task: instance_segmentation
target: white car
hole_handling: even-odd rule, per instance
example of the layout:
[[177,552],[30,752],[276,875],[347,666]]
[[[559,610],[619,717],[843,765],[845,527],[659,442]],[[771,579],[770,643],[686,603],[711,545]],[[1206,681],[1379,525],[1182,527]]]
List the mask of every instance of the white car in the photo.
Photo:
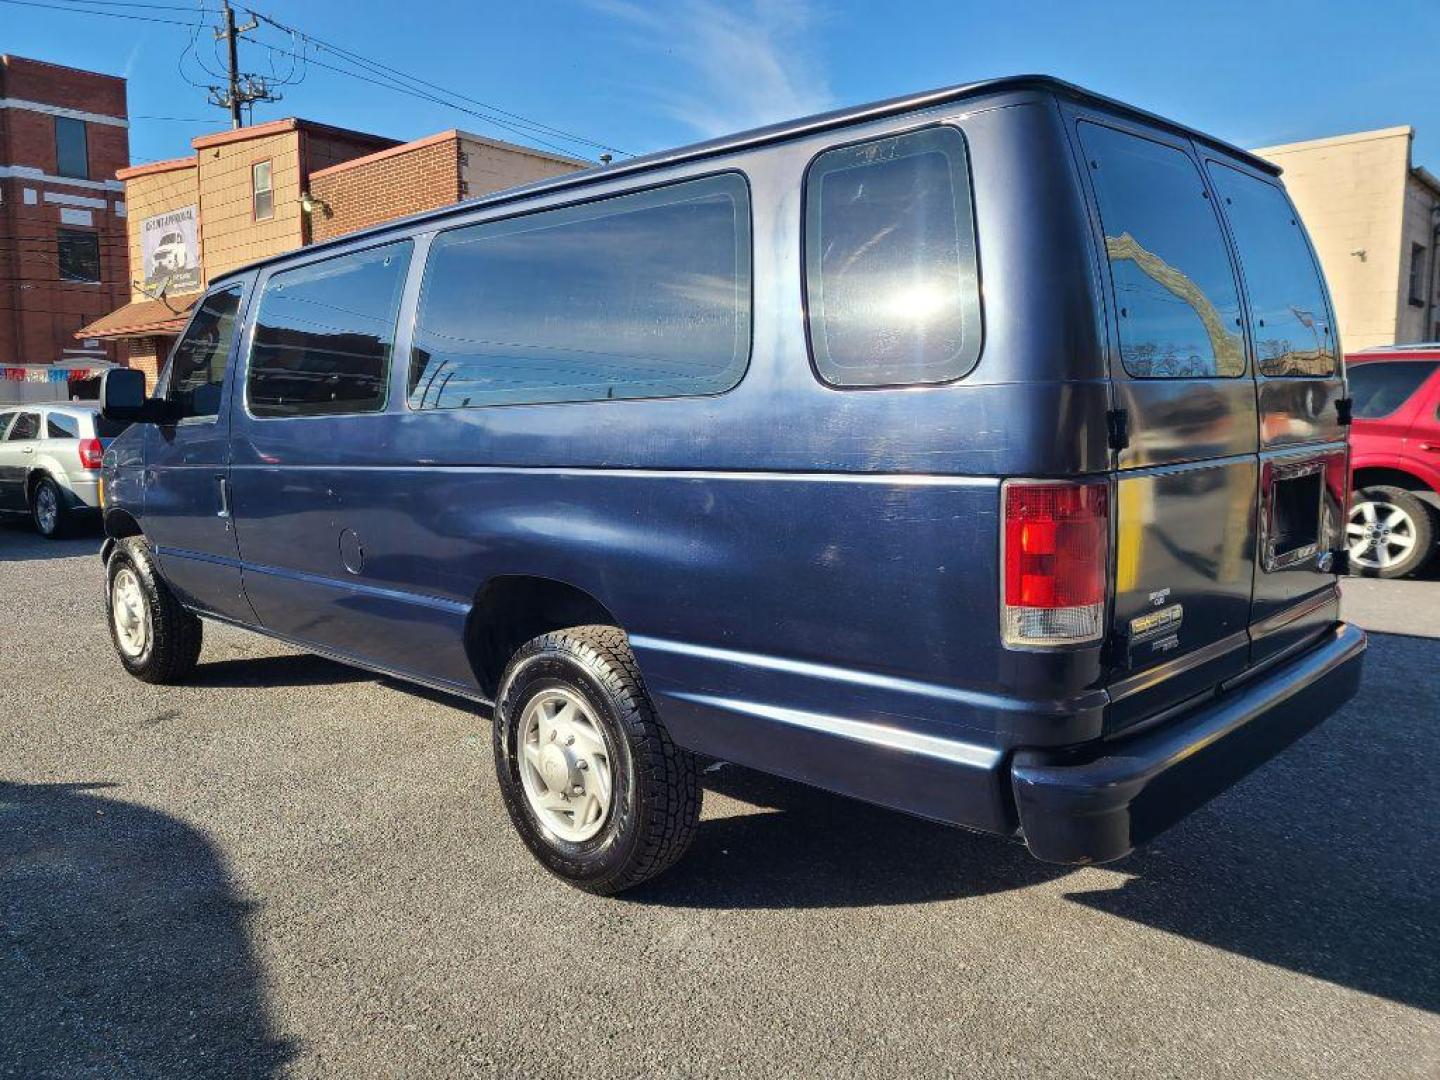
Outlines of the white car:
[[47,538],[60,538],[78,516],[98,511],[100,467],[105,446],[128,425],[102,417],[95,403],[41,403],[0,409],[0,516],[27,514],[38,532]]

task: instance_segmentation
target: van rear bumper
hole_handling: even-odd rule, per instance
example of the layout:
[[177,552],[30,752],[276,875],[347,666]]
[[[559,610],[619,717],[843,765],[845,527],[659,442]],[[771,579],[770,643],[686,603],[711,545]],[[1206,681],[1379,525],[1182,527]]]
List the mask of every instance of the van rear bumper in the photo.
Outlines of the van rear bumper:
[[1074,864],[1104,862],[1124,856],[1248,774],[1345,704],[1357,692],[1367,640],[1364,630],[1339,622],[1312,648],[1261,676],[1224,691],[1204,706],[1157,729],[1079,751],[1021,750],[1014,757],[1011,774],[1021,831],[1032,854],[1045,861]]

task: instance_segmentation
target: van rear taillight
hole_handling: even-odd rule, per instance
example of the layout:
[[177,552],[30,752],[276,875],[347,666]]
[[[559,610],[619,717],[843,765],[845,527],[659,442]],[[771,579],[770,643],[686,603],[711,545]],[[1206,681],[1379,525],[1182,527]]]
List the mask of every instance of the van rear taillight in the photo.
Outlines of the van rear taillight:
[[88,470],[93,470],[101,468],[103,459],[103,447],[101,441],[96,438],[81,439],[78,446],[79,457],[82,467]]
[[1002,486],[1002,636],[1006,647],[1068,645],[1099,641],[1103,636],[1108,584],[1108,484],[1012,480]]

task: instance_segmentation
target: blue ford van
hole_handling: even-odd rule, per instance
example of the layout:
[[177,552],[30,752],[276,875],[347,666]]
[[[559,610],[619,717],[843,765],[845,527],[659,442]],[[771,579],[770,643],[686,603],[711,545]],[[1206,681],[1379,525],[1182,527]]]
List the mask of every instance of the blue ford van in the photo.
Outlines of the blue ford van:
[[343,661],[467,698],[492,712],[496,773],[516,829],[545,867],[582,888],[609,894],[652,877],[682,854],[700,816],[699,759],[721,758],[957,826],[1017,838],[1042,860],[1081,864],[1120,857],[1267,759],[1353,696],[1366,636],[1340,620],[1336,577],[1345,541],[1348,403],[1332,308],[1312,249],[1274,166],[1186,127],[1045,77],[1021,77],[969,85],[797,121],[491,195],[273,258],[212,280],[149,399],[137,371],[106,375],[106,414],[138,423],[104,455],[105,558],[111,634],[124,667],[149,682],[181,681],[197,662],[204,619],[239,625]]

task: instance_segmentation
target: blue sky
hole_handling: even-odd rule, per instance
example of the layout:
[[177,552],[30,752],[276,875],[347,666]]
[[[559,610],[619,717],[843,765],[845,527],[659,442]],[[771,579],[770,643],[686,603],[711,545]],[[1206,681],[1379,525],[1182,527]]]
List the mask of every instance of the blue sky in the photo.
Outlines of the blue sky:
[[[1440,4],[1432,0],[1190,2],[1059,3],[950,0],[877,3],[830,0],[532,0],[521,3],[254,0],[254,8],[281,23],[478,101],[629,152],[645,152],[807,112],[996,75],[1032,71],[1051,72],[1250,147],[1409,122],[1416,127],[1415,161],[1440,173]],[[53,7],[0,3],[0,51],[128,76],[135,162],[186,154],[190,137],[226,123],[189,81],[210,82],[199,66],[219,64],[208,29],[192,37],[182,26],[53,10],[88,6],[150,19],[194,22],[199,5],[182,0],[35,0]],[[256,107],[256,121],[294,115],[408,139],[453,126],[508,139],[517,134],[436,102],[409,97],[319,66],[351,66],[333,53],[309,51],[309,62],[295,70],[293,38],[267,25],[253,36],[271,46],[243,45],[242,68],[304,77],[283,89],[284,102]],[[599,148],[533,131],[523,141],[545,138],[580,156],[594,156]]]

